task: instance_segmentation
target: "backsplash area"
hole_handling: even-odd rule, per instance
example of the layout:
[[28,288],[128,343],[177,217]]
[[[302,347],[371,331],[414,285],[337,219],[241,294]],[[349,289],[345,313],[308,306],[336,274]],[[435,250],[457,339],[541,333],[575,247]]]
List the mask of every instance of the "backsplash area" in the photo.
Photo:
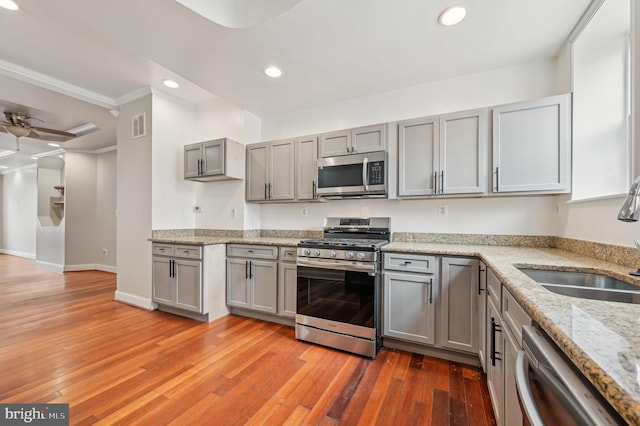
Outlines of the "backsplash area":
[[[583,255],[605,261],[634,268],[640,268],[640,250],[634,248],[567,238],[552,236],[511,235],[476,234],[434,233],[420,233],[394,232],[392,236],[392,242],[407,242],[441,244],[487,245],[544,248],[555,248]],[[234,230],[212,229],[175,229],[171,230],[152,230],[152,238],[200,236],[238,238],[298,238],[303,239],[322,238],[322,230]]]

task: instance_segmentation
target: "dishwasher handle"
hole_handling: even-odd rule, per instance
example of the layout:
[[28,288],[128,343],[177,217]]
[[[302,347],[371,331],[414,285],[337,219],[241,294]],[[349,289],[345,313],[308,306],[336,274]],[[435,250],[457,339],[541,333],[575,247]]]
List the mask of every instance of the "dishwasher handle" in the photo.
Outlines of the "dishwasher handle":
[[[527,418],[531,426],[546,426],[539,409],[537,405],[531,388],[530,369],[530,365],[528,355],[525,350],[521,350],[516,356],[515,367],[515,375],[517,392],[523,413]],[[551,370],[546,365],[538,364],[537,368],[532,367],[536,374],[539,380],[547,390],[551,391],[555,396],[568,411],[577,424],[587,426],[597,426],[563,384],[556,378]]]

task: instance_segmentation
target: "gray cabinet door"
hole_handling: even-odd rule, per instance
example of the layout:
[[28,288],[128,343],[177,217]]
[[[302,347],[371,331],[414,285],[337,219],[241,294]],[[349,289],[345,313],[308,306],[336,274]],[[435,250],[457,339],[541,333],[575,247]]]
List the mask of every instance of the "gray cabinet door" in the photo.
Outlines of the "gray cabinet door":
[[297,186],[296,188],[298,200],[311,200],[316,199],[317,189],[317,165],[316,167],[318,149],[317,142],[317,136],[296,139],[296,153],[297,159],[296,164]]
[[267,185],[269,177],[269,173],[268,169],[270,162],[269,153],[269,144],[264,143],[247,146],[247,163],[246,196],[247,201],[260,201],[268,199],[267,189]]
[[472,259],[443,257],[441,265],[441,317],[440,342],[443,347],[476,354],[478,350],[478,264],[478,260]]
[[152,273],[153,291],[152,298],[154,302],[161,304],[173,306],[175,298],[174,291],[174,278],[170,275],[171,265],[170,267],[171,258],[155,256],[152,258],[153,268]]
[[465,194],[484,193],[486,189],[486,112],[484,109],[445,115],[440,117],[440,123],[439,178],[440,194]]
[[382,151],[386,149],[387,125],[385,124],[368,126],[352,129],[351,134],[351,153],[365,153],[369,152]]
[[430,275],[395,273],[384,272],[384,322],[383,326],[384,336],[396,338],[422,344],[435,344],[435,314],[437,297],[437,278],[436,274]]
[[398,192],[399,197],[406,197],[432,195],[436,193],[436,176],[439,151],[439,121],[437,117],[403,121],[398,124],[399,187]]
[[207,176],[222,175],[225,173],[225,138],[213,141],[202,144],[202,153],[204,161],[204,167],[203,174]]
[[351,152],[351,130],[345,130],[343,131],[339,131],[322,134],[320,135],[319,146],[319,154],[321,158],[345,155]]
[[271,153],[270,158],[268,189],[268,200],[293,200],[295,197],[295,147],[294,140],[273,141],[270,145]]
[[200,161],[203,157],[202,156],[202,144],[199,143],[197,144],[186,145],[184,148],[184,179],[198,177],[201,170],[200,165]]
[[522,411],[517,397],[508,397],[517,395],[515,373],[516,369],[515,364],[516,357],[521,348],[514,337],[510,332],[507,326],[503,333],[503,347],[504,351],[503,358],[504,368],[503,377],[504,381],[503,386],[505,398],[504,397],[503,425],[521,426],[523,423]]
[[478,303],[479,309],[478,318],[479,338],[478,353],[483,371],[487,372],[487,340],[486,335],[487,295],[487,270],[486,266],[483,262],[479,262],[479,282]]
[[202,262],[178,259],[174,261],[176,265],[175,278],[175,307],[196,312],[202,313]]
[[253,310],[270,313],[277,313],[277,262],[250,260],[251,300],[251,304],[250,308]]
[[[502,348],[504,339],[502,335],[502,322],[500,314],[492,299],[488,299],[487,310],[487,339],[488,343],[487,356],[487,384],[493,407],[497,425],[501,426],[505,425],[502,411],[504,398],[503,363],[503,350]],[[509,396],[515,398],[515,394]]]
[[493,192],[566,192],[570,190],[570,95],[560,95],[527,102],[516,103],[493,108]]
[[248,260],[242,259],[227,259],[227,304],[230,306],[234,306],[244,308],[250,308],[250,285],[248,269]]
[[278,273],[278,314],[281,316],[294,318],[296,313],[297,299],[297,267],[295,263],[280,263]]

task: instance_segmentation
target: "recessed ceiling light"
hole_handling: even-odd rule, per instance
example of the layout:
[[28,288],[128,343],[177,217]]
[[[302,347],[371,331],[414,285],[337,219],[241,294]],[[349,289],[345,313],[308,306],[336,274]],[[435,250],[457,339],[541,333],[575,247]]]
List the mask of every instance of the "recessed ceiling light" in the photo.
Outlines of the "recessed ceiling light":
[[60,147],[60,145],[55,143],[48,143],[49,146],[54,147]]
[[465,17],[467,13],[467,9],[461,5],[452,5],[444,10],[440,15],[438,19],[439,23],[444,26],[450,26],[455,25],[461,22]]
[[19,7],[18,6],[14,1],[10,0],[0,0],[0,7],[2,7],[6,9],[11,10],[13,11],[18,10]]
[[163,84],[167,87],[174,89],[178,88],[181,86],[176,81],[169,79],[165,79],[164,81],[163,79]]
[[277,67],[273,66],[270,66],[264,70],[264,73],[268,76],[274,78],[280,77],[282,75],[282,71]]

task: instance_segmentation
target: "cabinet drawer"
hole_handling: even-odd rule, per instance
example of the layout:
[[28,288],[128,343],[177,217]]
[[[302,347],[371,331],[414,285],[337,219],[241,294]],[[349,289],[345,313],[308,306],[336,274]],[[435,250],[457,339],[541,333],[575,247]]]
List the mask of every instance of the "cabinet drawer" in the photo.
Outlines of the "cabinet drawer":
[[274,246],[246,245],[231,244],[227,246],[227,256],[232,257],[244,257],[262,259],[278,259],[278,248]]
[[507,324],[511,332],[516,339],[520,347],[522,343],[522,334],[521,327],[524,325],[531,325],[531,319],[509,291],[505,287],[502,290],[502,312],[503,322]]
[[284,247],[280,248],[280,261],[286,261],[295,262],[297,257],[297,248],[293,247]]
[[384,253],[384,270],[393,270],[420,273],[436,273],[436,256],[407,254],[403,253]]
[[490,269],[487,269],[487,284],[488,296],[490,300],[492,300],[496,307],[500,310],[501,306],[501,293],[502,285],[500,281]]
[[163,244],[155,243],[154,242],[152,252],[153,250],[153,255],[168,256],[173,256],[174,254],[174,245],[168,244]]
[[178,245],[174,245],[174,255],[175,257],[195,259],[201,259],[202,255],[201,254],[202,251],[200,246]]

